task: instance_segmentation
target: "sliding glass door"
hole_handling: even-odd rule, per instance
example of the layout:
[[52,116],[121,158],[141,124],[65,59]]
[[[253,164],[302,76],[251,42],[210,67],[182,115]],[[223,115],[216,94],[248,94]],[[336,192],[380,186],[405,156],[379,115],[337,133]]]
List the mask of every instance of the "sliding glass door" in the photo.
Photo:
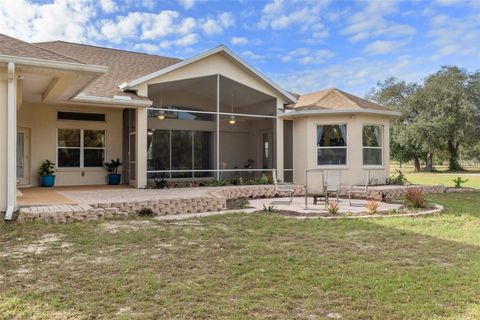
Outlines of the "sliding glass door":
[[158,130],[150,129],[148,132],[148,148],[147,152],[148,164],[148,171],[166,171],[173,170],[177,172],[166,172],[157,174],[157,176],[168,178],[188,178],[213,177],[213,172],[209,171],[213,169],[213,132],[184,130]]

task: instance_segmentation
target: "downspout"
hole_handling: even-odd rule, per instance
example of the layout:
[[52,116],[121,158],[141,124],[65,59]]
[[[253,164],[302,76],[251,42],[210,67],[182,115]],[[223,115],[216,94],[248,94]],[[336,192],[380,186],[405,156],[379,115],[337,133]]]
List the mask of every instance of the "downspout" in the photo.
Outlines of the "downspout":
[[16,116],[15,118],[16,108],[15,104],[16,96],[15,64],[12,62],[8,62],[8,76],[7,99],[7,208],[5,214],[5,220],[12,220],[15,202],[15,179],[14,175],[15,171],[15,165],[14,161],[15,157],[15,143],[16,139],[15,135],[16,125]]

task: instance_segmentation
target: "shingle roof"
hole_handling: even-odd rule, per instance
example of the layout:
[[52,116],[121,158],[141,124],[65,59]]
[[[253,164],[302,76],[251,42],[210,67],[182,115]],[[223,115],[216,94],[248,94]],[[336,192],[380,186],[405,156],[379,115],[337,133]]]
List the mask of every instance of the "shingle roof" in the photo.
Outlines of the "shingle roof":
[[341,109],[368,109],[390,111],[388,108],[365,99],[358,97],[335,88],[329,88],[321,91],[305,94],[300,96],[296,104],[290,106],[295,110],[318,110]]
[[7,55],[19,57],[56,61],[76,63],[84,63],[80,61],[49,50],[45,48],[40,47],[36,45],[25,42],[0,33],[0,55]]
[[181,61],[180,59],[114,49],[60,41],[36,43],[35,45],[81,61],[85,63],[106,66],[110,68],[107,72],[91,84],[83,91],[86,95],[103,97],[124,96],[129,96],[133,99],[141,100],[144,99],[133,93],[125,92],[118,88],[119,85],[152,73]]

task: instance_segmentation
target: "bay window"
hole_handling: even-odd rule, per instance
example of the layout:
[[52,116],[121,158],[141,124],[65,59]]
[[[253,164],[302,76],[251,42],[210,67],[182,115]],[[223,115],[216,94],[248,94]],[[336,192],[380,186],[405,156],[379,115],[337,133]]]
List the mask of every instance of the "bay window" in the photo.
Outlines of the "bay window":
[[58,129],[57,136],[57,167],[62,168],[78,168],[99,167],[103,167],[105,156],[105,148],[106,142],[104,130],[71,129]]
[[363,150],[363,165],[368,166],[383,166],[383,125],[364,125],[362,130]]
[[317,166],[332,165],[347,165],[347,124],[338,124],[336,125],[319,125],[317,128]]

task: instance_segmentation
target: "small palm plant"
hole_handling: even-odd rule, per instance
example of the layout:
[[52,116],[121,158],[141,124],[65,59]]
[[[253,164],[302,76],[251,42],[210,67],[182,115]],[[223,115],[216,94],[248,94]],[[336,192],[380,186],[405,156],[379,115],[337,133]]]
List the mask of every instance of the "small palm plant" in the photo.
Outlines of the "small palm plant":
[[327,208],[328,212],[332,215],[338,215],[340,210],[340,206],[338,202],[336,201],[329,201]]
[[464,184],[470,180],[466,179],[463,179],[460,177],[458,177],[452,180],[454,183],[455,188],[461,188],[463,185]]

